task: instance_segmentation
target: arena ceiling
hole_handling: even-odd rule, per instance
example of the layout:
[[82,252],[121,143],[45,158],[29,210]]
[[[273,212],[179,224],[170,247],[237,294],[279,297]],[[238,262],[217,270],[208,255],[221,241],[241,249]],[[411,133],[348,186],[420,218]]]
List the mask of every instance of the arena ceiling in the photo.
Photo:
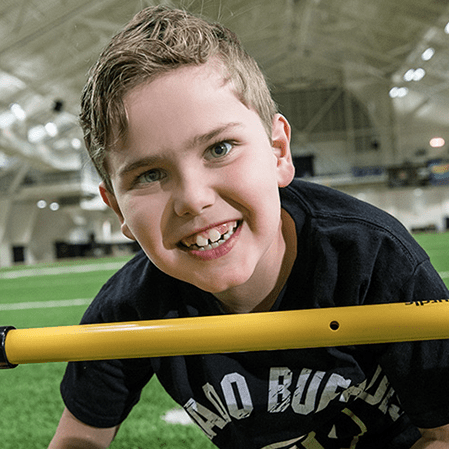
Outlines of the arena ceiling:
[[280,91],[344,85],[350,73],[351,80],[376,80],[396,89],[392,91],[398,114],[416,114],[425,112],[429,119],[445,124],[449,122],[449,29],[449,0],[193,0],[165,2],[133,0],[3,0],[0,4],[0,166],[3,172],[26,161],[27,165],[44,170],[71,170],[79,168],[81,135],[77,123],[80,95],[88,70],[105,44],[139,9],[155,3],[181,6],[223,23],[239,35],[246,48],[261,64],[275,90]]

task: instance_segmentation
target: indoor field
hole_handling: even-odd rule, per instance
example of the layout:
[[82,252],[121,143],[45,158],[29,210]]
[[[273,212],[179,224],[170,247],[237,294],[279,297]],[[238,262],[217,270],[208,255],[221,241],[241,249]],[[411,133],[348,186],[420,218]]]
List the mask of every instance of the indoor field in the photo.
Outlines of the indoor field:
[[[101,286],[129,258],[106,258],[101,259],[5,269],[0,269],[0,325],[12,325],[18,328],[42,327],[78,324],[85,308]],[[64,370],[65,363],[38,364],[20,365],[14,369],[0,371],[2,389],[0,415],[2,426],[2,449],[32,448],[43,449],[47,447],[61,414],[63,406],[59,393],[59,383]],[[139,404],[124,423],[111,447],[118,449],[138,449],[147,447],[204,449],[214,447],[195,424],[190,424],[181,410],[162,389],[155,378],[144,390]],[[425,248],[444,281],[449,287],[449,234],[426,234],[415,235],[418,242]]]
[[[0,0],[0,326],[29,329],[76,325],[102,286],[142,248],[153,264],[142,257],[116,275],[85,320],[101,324],[104,315],[126,321],[187,316],[188,333],[160,331],[160,336],[175,335],[176,341],[160,345],[184,353],[161,360],[159,377],[143,387],[141,398],[111,444],[111,449],[178,448],[276,449],[381,448],[407,449],[423,438],[449,444],[449,341],[433,333],[375,356],[349,344],[334,345],[337,337],[363,333],[379,324],[369,313],[369,322],[344,312],[357,332],[334,315],[324,326],[332,343],[325,345],[312,318],[299,340],[296,315],[286,314],[291,331],[276,312],[262,316],[248,313],[283,309],[318,314],[333,304],[358,305],[361,291],[367,291],[367,303],[396,301],[393,294],[405,285],[407,311],[438,308],[425,325],[404,318],[405,326],[397,326],[393,313],[378,312],[381,320],[391,319],[383,338],[392,338],[393,331],[445,331],[439,307],[449,306],[447,292],[431,270],[413,260],[413,237],[426,251],[444,283],[449,286],[449,0]],[[0,449],[59,449],[68,440],[105,447],[111,442],[121,399],[142,388],[146,371],[140,358],[117,368],[118,362],[83,365],[83,376],[73,376],[65,392],[89,405],[74,411],[79,421],[75,427],[65,410],[59,387],[67,363],[31,363],[0,371]],[[267,327],[273,324],[284,331],[268,334],[277,350],[280,335],[288,352],[251,351],[229,348],[230,342],[266,344]],[[228,344],[228,352],[215,345],[206,356],[192,359],[185,348],[193,342]],[[427,308],[412,305],[416,295],[446,296]],[[228,326],[227,314],[240,314],[242,327]],[[31,355],[41,338],[28,338],[26,347]],[[90,338],[89,347],[95,355],[105,346],[96,346]],[[308,347],[301,351],[290,346],[300,340]],[[179,280],[182,284],[184,301],[178,301]],[[196,325],[207,333],[199,336],[191,328]],[[120,357],[115,339],[112,357]],[[250,318],[261,333],[251,332]],[[75,349],[88,347],[74,339]],[[187,412],[163,390],[162,384]],[[119,349],[129,351],[128,341]]]

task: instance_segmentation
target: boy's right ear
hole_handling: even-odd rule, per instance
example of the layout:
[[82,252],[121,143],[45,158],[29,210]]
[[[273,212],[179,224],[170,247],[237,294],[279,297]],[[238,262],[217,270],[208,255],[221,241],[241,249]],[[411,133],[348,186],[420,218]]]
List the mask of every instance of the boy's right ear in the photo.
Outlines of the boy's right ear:
[[119,218],[121,225],[121,231],[123,235],[132,240],[136,240],[126,223],[125,218],[122,213],[119,206],[116,198],[114,194],[108,190],[104,182],[102,181],[99,186],[100,195],[107,206],[111,208]]

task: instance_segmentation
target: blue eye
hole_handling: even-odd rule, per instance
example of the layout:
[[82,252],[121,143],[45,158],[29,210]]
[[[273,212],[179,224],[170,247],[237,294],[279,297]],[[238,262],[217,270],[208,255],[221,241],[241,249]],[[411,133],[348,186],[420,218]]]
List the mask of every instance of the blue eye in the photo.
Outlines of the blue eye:
[[212,145],[209,150],[212,157],[215,158],[219,158],[224,156],[228,154],[231,150],[233,146],[231,143],[227,142],[219,142],[219,143]]
[[139,184],[146,183],[151,183],[156,182],[161,180],[164,176],[161,170],[155,169],[146,172],[142,174],[138,177],[137,181]]

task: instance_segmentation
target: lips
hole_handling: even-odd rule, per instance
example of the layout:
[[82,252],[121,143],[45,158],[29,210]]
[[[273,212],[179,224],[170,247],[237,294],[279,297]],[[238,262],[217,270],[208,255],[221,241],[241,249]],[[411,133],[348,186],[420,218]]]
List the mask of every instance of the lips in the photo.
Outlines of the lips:
[[232,221],[208,229],[182,240],[181,245],[186,248],[193,250],[205,251],[214,249],[225,243],[233,234],[237,228],[239,223],[236,221]]

